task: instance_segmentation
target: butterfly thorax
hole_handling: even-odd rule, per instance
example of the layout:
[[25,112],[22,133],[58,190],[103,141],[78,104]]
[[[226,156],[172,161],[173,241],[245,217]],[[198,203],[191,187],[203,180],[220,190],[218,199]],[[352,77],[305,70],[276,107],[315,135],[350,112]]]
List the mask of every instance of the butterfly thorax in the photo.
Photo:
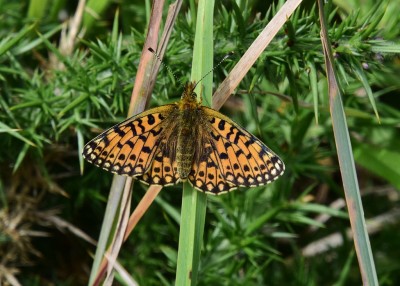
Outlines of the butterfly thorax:
[[197,94],[194,92],[195,82],[190,82],[185,85],[184,92],[180,101],[177,103],[180,117],[178,122],[180,123],[178,134],[177,147],[176,152],[177,170],[182,181],[186,179],[192,168],[196,144],[198,129],[199,112],[201,112],[201,104],[197,100]]

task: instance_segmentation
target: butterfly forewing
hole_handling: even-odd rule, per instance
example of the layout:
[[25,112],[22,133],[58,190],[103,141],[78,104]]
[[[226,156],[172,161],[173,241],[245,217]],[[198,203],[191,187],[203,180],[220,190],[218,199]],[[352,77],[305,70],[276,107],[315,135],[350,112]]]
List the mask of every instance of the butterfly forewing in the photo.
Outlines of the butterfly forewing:
[[215,149],[218,156],[218,164],[220,167],[223,178],[233,185],[238,186],[250,187],[263,185],[273,181],[281,175],[284,171],[284,165],[281,159],[257,138],[234,122],[227,117],[216,111],[207,107],[203,107],[205,113],[211,126],[210,131],[211,135],[212,145]]
[[121,175],[136,176],[144,174],[149,169],[160,146],[161,139],[167,132],[166,120],[173,112],[175,105],[165,105],[144,112],[110,128],[85,145],[83,152],[84,158],[90,162],[104,169]]

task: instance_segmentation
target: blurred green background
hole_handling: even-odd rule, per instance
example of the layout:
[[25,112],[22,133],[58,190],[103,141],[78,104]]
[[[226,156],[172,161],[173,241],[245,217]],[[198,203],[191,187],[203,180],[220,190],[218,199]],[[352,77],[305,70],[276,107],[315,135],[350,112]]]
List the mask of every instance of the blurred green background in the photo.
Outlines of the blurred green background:
[[[128,1],[88,1],[76,41],[69,46],[67,22],[76,12],[78,1],[0,1],[0,285],[7,285],[66,285],[86,285],[95,248],[83,238],[82,232],[97,240],[101,226],[112,175],[83,161],[80,154],[84,144],[102,131],[125,118],[150,15],[151,2],[135,3]],[[225,105],[222,111],[262,140],[284,160],[287,169],[284,176],[271,185],[247,190],[242,189],[219,197],[209,197],[204,243],[199,274],[199,285],[361,285],[361,279],[349,226],[334,142],[321,43],[318,13],[313,1],[305,1],[269,46]],[[399,1],[348,1],[328,2],[329,27],[354,153],[367,223],[380,285],[400,285],[400,235],[399,228],[400,150],[400,90]],[[181,185],[164,189],[140,222],[121,251],[119,261],[140,285],[174,285],[181,199]],[[214,73],[215,89],[279,8],[282,1],[233,1],[216,1],[214,33],[214,62],[218,63],[229,51],[237,55],[225,61]],[[185,82],[189,77],[195,27],[196,1],[184,1],[166,52],[165,63]],[[165,68],[160,71],[150,104],[156,106],[177,101],[183,88]],[[146,190],[145,186],[135,182],[132,204],[136,205]],[[115,285],[125,285],[117,275]]]

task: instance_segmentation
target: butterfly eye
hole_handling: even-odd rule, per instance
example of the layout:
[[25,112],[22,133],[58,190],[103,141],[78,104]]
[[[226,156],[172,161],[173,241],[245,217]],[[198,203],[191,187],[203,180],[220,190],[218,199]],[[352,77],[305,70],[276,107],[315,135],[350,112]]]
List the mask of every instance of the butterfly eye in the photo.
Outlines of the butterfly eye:
[[197,94],[194,92],[192,92],[191,95],[192,99],[195,99],[193,100],[197,99]]

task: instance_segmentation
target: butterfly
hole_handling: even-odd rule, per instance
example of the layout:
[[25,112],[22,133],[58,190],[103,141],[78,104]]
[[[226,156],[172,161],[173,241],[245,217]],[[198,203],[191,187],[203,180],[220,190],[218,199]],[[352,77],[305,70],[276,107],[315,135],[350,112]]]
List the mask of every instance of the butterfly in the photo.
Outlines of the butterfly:
[[181,181],[188,181],[195,188],[206,193],[218,195],[232,190],[238,187],[253,187],[267,184],[277,179],[284,171],[285,167],[283,161],[261,141],[229,118],[215,110],[202,105],[193,89],[197,86],[195,82],[188,82],[185,86],[181,100],[173,104],[168,104],[145,111],[130,118],[108,129],[86,144],[83,150],[83,157],[88,161],[99,167],[116,174],[134,177],[144,183],[165,186],[176,184]]

